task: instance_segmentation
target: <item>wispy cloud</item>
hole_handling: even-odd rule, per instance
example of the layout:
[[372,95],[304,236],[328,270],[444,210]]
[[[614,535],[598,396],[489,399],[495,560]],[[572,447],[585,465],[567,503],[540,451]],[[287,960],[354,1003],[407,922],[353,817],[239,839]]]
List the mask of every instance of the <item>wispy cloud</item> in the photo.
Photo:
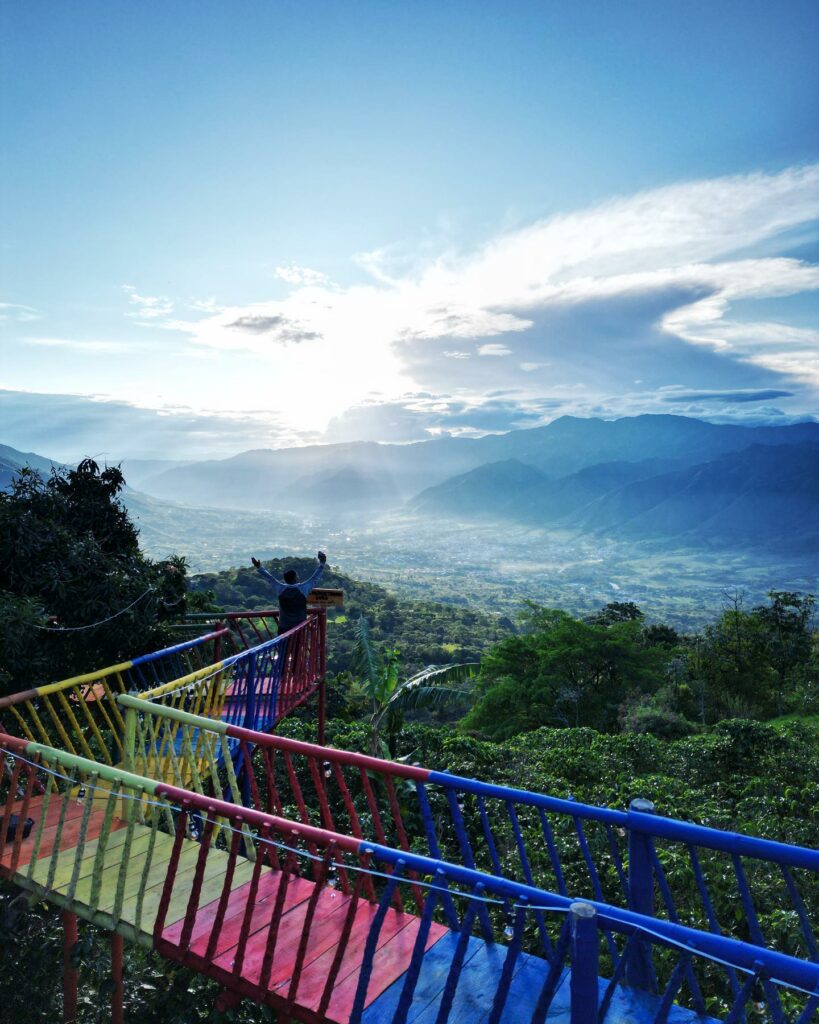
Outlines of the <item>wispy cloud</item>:
[[291,285],[310,286],[329,285],[330,281],[326,275],[313,269],[292,264],[276,267],[275,276]]
[[487,343],[479,346],[477,352],[479,356],[490,357],[504,357],[512,354],[512,350],[503,344],[497,343]]
[[717,402],[722,404],[747,403],[754,403],[762,401],[769,401],[793,396],[793,392],[773,389],[749,390],[699,391],[689,391],[679,388],[661,389],[660,399],[666,403],[675,404],[682,402]]
[[25,344],[41,347],[65,349],[92,354],[97,353],[124,354],[135,350],[136,346],[128,342],[109,340],[83,340],[55,337],[28,337],[24,339]]
[[150,409],[102,395],[51,394],[0,388],[0,421],[8,425],[3,437],[5,443],[67,462],[75,462],[87,455],[99,455],[114,460],[126,457],[189,459],[231,455],[253,444],[275,447],[302,442],[275,415],[263,410],[238,410],[209,415],[183,406]]
[[122,287],[128,298],[129,303],[137,307],[135,311],[130,311],[125,315],[144,321],[152,321],[168,317],[173,313],[174,305],[172,300],[163,296],[151,296],[141,295],[134,286],[125,283]]
[[43,314],[38,310],[32,307],[24,305],[12,303],[0,302],[0,322],[5,321],[15,321],[21,323],[38,320],[42,318]]

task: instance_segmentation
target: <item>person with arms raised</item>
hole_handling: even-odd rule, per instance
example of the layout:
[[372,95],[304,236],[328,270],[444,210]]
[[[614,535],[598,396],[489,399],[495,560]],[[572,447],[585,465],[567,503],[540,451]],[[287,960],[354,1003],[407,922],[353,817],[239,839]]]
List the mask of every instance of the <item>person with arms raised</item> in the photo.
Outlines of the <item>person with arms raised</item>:
[[279,580],[254,557],[251,560],[258,573],[271,583],[278,598],[280,612],[278,623],[278,634],[285,633],[307,619],[307,596],[320,580],[326,563],[326,554],[319,550],[317,556],[319,564],[309,578],[300,582],[294,569],[289,569],[283,573],[283,580]]

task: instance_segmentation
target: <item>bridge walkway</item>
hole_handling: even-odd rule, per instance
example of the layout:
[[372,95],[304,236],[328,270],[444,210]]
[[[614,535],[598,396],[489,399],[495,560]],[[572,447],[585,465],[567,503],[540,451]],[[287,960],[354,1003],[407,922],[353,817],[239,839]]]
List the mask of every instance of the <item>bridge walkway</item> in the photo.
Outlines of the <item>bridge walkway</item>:
[[696,1024],[723,1020],[810,1024],[819,1009],[819,959],[815,923],[819,878],[819,852],[663,818],[644,800],[623,811],[510,788],[269,734],[270,724],[316,689],[323,674],[323,633],[315,616],[302,643],[284,635],[222,659],[214,657],[225,630],[108,669],[0,700],[0,874],[52,903],[219,981],[225,1007],[246,996],[304,1024],[524,1024]]
[[[290,990],[299,961],[298,950],[308,913],[312,918],[291,1011],[296,1019],[349,1024],[368,938],[378,907],[359,899],[351,920],[347,920],[354,895],[264,866],[255,876],[253,862],[241,859],[232,868],[226,905],[220,904],[230,859],[226,852],[211,848],[200,882],[199,905],[184,943],[186,910],[202,847],[197,839],[183,839],[161,933],[155,944],[153,934],[173,853],[174,837],[135,822],[128,841],[128,821],[93,809],[86,815],[83,801],[53,801],[43,811],[44,796],[12,804],[10,813],[45,823],[17,846],[13,872],[9,871],[15,847],[7,845],[0,855],[0,871],[15,883],[54,902],[69,903],[73,912],[89,920],[112,912],[121,889],[118,931],[131,940],[156,949],[236,989],[277,1006],[276,994]],[[363,1024],[386,1024],[393,1020],[422,923],[417,916],[388,907],[380,928],[362,1019]],[[492,997],[500,984],[508,947],[470,936],[462,960],[462,971],[449,1019],[454,1024],[477,1024],[488,1019]],[[432,921],[407,1021],[434,1024],[441,1007],[449,971],[459,943],[459,934]],[[528,1024],[550,969],[549,961],[519,952],[513,971],[504,1022]],[[659,1000],[646,994],[618,992],[606,1020],[614,1024],[653,1019]],[[548,1021],[570,1024],[570,969],[563,969]],[[704,1024],[705,1019],[674,1006],[668,1024]],[[328,1006],[320,1008],[327,977],[337,956],[341,958]],[[274,963],[266,977],[264,994],[259,989],[274,926]],[[100,876],[95,912],[89,905],[95,874]],[[213,926],[221,906],[221,924],[216,943],[212,941]],[[104,829],[109,837],[99,863],[100,836]],[[243,923],[250,912],[248,935],[242,943]],[[83,847],[75,843],[85,826]],[[241,951],[242,965],[237,976],[236,961]],[[601,997],[607,983],[601,979]]]
[[[203,870],[196,874],[203,847],[197,838],[184,838],[175,853],[175,835],[107,813],[97,807],[111,798],[111,788],[102,788],[95,797],[86,789],[86,796],[78,802],[75,788],[67,800],[36,796],[10,804],[8,811],[20,821],[30,818],[36,825],[27,837],[0,847],[0,873],[21,887],[65,908],[87,920],[109,923],[116,913],[116,931],[132,941],[157,950],[259,1000],[278,1004],[277,993],[288,992],[297,975],[298,995],[293,991],[291,1009],[296,1019],[315,1021],[330,968],[337,956],[341,956],[329,1002],[320,1019],[345,1024],[350,1020],[367,940],[378,907],[358,899],[350,914],[352,895],[265,864],[257,868],[249,858],[232,859],[227,851],[211,847]],[[421,923],[418,916],[388,907],[370,969],[367,1007],[408,971]],[[186,916],[193,884],[198,885],[198,906],[186,933]],[[444,926],[433,923],[425,943],[429,949],[448,932]],[[275,951],[275,960],[260,982],[267,949]],[[309,939],[301,956],[298,948],[309,915]],[[218,937],[214,938],[214,922],[219,917]],[[162,907],[162,928],[155,934]],[[172,869],[173,886],[165,886]]]

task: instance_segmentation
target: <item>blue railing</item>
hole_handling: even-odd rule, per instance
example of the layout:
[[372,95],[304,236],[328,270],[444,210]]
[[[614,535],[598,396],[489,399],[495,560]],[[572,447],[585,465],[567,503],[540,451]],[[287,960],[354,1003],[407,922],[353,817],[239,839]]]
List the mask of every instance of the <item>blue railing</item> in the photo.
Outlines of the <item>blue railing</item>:
[[[551,892],[564,907],[579,897],[596,907],[609,970],[634,988],[660,995],[667,1004],[684,988],[688,1005],[703,1015],[708,1005],[690,958],[708,953],[711,957],[709,990],[714,988],[714,972],[721,971],[722,1003],[745,1008],[758,988],[754,1005],[763,1004],[773,1024],[783,1024],[788,1019],[774,979],[785,980],[809,992],[819,991],[816,920],[819,915],[819,851],[661,817],[648,801],[633,801],[628,812],[493,785],[440,772],[431,772],[426,782],[414,782],[416,797],[429,854],[435,859],[458,860],[470,869],[477,866],[496,876],[520,879],[540,893]],[[531,910],[534,936],[547,951],[554,943],[544,910]],[[667,957],[657,964],[653,946],[688,949],[672,967]],[[630,929],[632,935],[626,958],[614,934]],[[651,933],[634,927],[633,914],[652,920]],[[739,975],[745,969],[759,977],[751,987]],[[691,926],[707,921],[707,934]],[[744,1020],[738,1008],[729,1020]],[[770,946],[787,949],[787,953],[773,953]]]
[[[447,992],[454,993],[459,984],[465,954],[476,924],[484,942],[502,941],[496,991],[488,1021],[519,1020],[538,1024],[563,1009],[574,1024],[611,1020],[641,1022],[720,1020],[730,1022],[767,1019],[777,1024],[808,1024],[819,1010],[819,964],[734,939],[596,901],[578,901],[556,893],[447,862],[368,843],[362,849],[390,876],[379,903],[384,913],[393,898],[396,885],[412,874],[412,886],[429,880],[417,945],[422,952],[435,905],[443,906],[446,922],[458,937],[446,949],[447,975],[439,1019],[446,1020]],[[668,951],[670,957],[661,985],[641,986],[628,977],[642,943]],[[741,976],[735,991],[723,998],[702,995],[696,975],[711,967]],[[391,1017],[381,1003],[382,1019],[398,1024],[407,1019],[400,1009],[410,1005],[419,977],[409,972],[401,989],[391,993],[396,1012]],[[377,942],[377,927],[369,936],[352,1022],[359,1021]],[[538,959],[525,964],[528,974],[526,992],[520,991],[513,1005],[515,979],[521,968],[519,957],[524,948]],[[600,952],[607,953],[612,936],[617,940],[617,961],[602,968]],[[688,995],[689,1013],[674,1003],[687,979],[691,987]],[[501,900],[506,924],[501,937],[492,923]],[[559,991],[570,967],[569,998]],[[542,931],[539,920],[548,918],[549,926]]]
[[216,629],[207,634],[134,658],[122,674],[128,689],[142,691],[159,686],[219,660],[225,652],[222,643],[232,644],[230,631],[225,627]]

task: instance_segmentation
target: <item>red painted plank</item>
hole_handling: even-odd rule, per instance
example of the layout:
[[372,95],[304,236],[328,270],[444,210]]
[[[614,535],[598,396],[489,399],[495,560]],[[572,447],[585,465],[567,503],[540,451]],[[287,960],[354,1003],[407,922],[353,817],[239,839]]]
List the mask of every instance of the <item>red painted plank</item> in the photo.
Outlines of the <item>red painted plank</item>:
[[[48,806],[37,860],[50,856],[53,851],[59,817],[63,799],[54,793]],[[72,850],[78,844],[81,822],[84,806],[72,799],[67,808],[61,838],[60,848],[61,852]],[[40,824],[40,811],[42,804],[42,795],[31,799],[26,815],[34,819],[35,823],[28,838],[22,842],[16,871],[20,872],[30,862]],[[92,811],[89,819],[86,843],[96,839],[101,833],[104,820],[104,811]],[[0,852],[0,868],[7,869],[10,864],[13,844],[9,842]],[[110,831],[115,831],[126,826],[124,822],[114,817],[111,823]],[[14,807],[13,813],[20,813],[22,808],[22,802]]]
[[[215,961],[224,954],[224,959],[230,960],[238,943],[251,883],[249,880],[231,894],[214,956]],[[266,930],[274,904],[281,872],[266,872],[259,880],[256,901],[250,924],[250,936],[262,929]],[[194,927],[189,955],[191,962],[203,961],[218,908],[218,899],[200,910]],[[299,878],[290,878],[285,901],[285,913],[308,899],[313,889],[312,883]],[[163,941],[178,945],[183,921],[178,921],[163,932]]]
[[[12,806],[11,813],[24,817],[32,817],[35,823],[29,838],[22,841],[20,853],[19,867],[25,866],[30,859],[40,822],[43,796],[32,797],[26,812],[23,811],[23,802],[19,801]],[[53,835],[59,816],[62,800],[56,796],[51,799],[46,815],[43,838],[41,842],[41,856],[47,855],[50,851],[51,846],[46,847],[49,829]],[[10,864],[13,847],[13,842],[8,842],[0,850],[0,866],[6,866]],[[5,809],[0,808],[0,813]]]
[[[266,991],[273,991],[281,987],[285,990],[279,993],[286,997],[304,927],[308,901],[304,901],[283,915],[279,927],[271,972]],[[330,889],[323,889],[319,895],[314,918],[311,926],[304,963],[305,967],[327,950],[335,947],[343,926],[343,912],[349,901],[350,897]],[[246,948],[242,977],[256,987],[260,985],[260,977],[269,930],[269,926],[252,935]],[[232,951],[228,951],[218,963],[221,967],[229,968],[229,960]]]
[[[368,934],[377,910],[377,905],[362,901],[358,907],[335,983],[337,987],[346,977],[359,970]],[[335,946],[306,967],[303,973],[298,994],[298,1004],[317,1011],[336,950]],[[379,944],[374,957],[379,957],[379,951],[414,919],[392,908],[387,913],[379,934]],[[343,921],[338,924],[340,931]]]
[[[240,976],[235,975],[234,962],[250,882],[244,884],[231,894],[216,954],[210,963],[204,961],[212,926],[218,910],[218,900],[201,909],[195,922],[191,950],[183,959],[230,988],[280,1008],[288,994],[313,883],[297,877],[289,881],[285,911],[280,920],[271,972],[263,991],[259,986],[280,873],[268,872],[261,878]],[[343,929],[350,897],[328,887],[320,892],[307,945],[293,1014],[296,1019],[310,1020],[315,1017]],[[368,991],[369,1004],[408,970],[420,921],[413,916],[389,909],[382,925]],[[363,900],[359,905],[346,944],[326,1021],[346,1024],[352,1007],[367,937],[378,907]],[[181,957],[181,951],[168,948],[179,942],[183,923],[178,922],[163,933],[162,950]],[[426,945],[428,949],[449,930],[433,923]]]
[[[378,949],[373,959],[373,966],[365,1001],[365,1007],[372,1003],[376,998],[405,973],[409,966],[420,923],[418,918],[407,915],[400,915],[408,919],[408,924],[394,935],[386,944]],[[335,1024],[347,1024],[352,1010],[360,973],[360,954],[356,968],[336,984],[326,1016],[328,1022]],[[433,922],[425,946],[426,951],[450,931],[445,927]]]

